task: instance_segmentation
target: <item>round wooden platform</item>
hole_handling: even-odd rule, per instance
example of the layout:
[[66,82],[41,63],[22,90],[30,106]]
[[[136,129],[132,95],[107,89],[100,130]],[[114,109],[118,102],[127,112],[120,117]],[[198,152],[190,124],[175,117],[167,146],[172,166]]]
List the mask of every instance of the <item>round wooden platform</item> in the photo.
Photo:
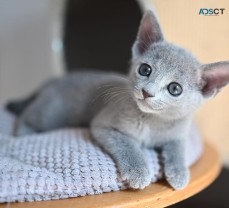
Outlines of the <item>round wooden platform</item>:
[[205,188],[209,185],[215,180],[219,173],[221,168],[219,156],[214,148],[210,145],[206,143],[204,153],[203,155],[197,163],[191,167],[191,180],[189,184],[186,189],[178,191],[174,191],[166,182],[160,182],[153,184],[149,186],[143,190],[133,191],[135,190],[129,190],[114,192],[107,193],[99,195],[81,197],[77,198],[68,199],[51,201],[39,202],[13,203],[4,204],[0,205],[0,208],[50,208],[48,207],[57,208],[92,208],[123,207],[127,207],[131,208],[135,207],[140,208],[156,208],[165,207],[175,203],[183,200],[199,192]]

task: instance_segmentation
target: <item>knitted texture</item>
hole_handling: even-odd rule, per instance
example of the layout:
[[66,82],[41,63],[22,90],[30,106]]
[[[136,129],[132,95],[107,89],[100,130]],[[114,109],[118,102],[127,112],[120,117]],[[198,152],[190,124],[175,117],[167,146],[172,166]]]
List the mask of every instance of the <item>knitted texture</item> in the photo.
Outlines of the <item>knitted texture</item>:
[[[58,199],[81,196],[99,194],[106,192],[116,191],[128,188],[126,182],[120,179],[116,165],[109,155],[107,154],[90,139],[90,135],[88,129],[65,129],[39,134],[33,134],[21,137],[15,137],[11,136],[12,128],[14,121],[14,117],[0,108],[0,198],[0,202],[31,201],[36,201]],[[193,164],[199,157],[202,151],[202,144],[197,132],[192,132],[187,143],[186,161],[188,165]],[[153,173],[152,182],[156,182],[162,175],[159,158],[157,154],[154,150],[144,149],[144,152]]]

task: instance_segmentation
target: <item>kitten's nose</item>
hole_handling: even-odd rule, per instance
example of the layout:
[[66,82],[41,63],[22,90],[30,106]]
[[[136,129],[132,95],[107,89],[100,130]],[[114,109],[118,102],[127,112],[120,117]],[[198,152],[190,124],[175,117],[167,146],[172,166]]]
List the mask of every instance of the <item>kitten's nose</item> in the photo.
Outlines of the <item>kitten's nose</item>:
[[154,95],[153,95],[148,92],[147,92],[143,87],[142,92],[144,99],[151,97],[154,97]]

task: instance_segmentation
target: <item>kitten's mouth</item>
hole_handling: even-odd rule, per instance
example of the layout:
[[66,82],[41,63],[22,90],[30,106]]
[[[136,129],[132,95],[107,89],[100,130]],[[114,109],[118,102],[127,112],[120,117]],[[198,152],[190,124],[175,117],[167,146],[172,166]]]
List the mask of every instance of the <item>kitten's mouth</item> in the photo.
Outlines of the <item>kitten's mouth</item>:
[[[147,108],[151,110],[152,111],[161,111],[164,109],[162,108],[154,107],[150,104],[148,104],[150,103],[146,101],[148,100],[142,99],[137,99],[138,104],[139,102],[138,106],[139,104],[145,108]],[[140,105],[139,107],[141,108]]]

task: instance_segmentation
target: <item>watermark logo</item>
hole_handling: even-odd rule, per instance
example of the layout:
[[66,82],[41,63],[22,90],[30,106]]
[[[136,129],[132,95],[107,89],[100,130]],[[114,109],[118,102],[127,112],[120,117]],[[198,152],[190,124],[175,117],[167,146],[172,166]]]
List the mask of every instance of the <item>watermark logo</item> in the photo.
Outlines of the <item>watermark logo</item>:
[[199,15],[210,16],[216,16],[223,15],[225,11],[225,8],[201,8],[199,11]]

